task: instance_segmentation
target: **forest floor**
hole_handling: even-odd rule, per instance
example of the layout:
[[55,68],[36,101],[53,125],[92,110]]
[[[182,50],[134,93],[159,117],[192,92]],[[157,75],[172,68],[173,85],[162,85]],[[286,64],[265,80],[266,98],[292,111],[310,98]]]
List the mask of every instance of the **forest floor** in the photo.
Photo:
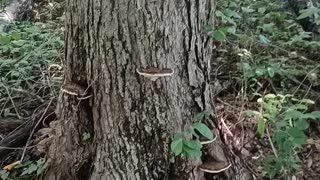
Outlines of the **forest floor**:
[[[238,4],[236,0],[218,1],[216,28],[203,30],[214,40],[216,56],[212,63],[212,85],[215,90],[215,115],[221,139],[236,156],[240,157],[255,179],[320,179],[320,130],[319,119],[320,103],[319,56],[320,42],[315,38],[310,37],[312,33],[305,31],[296,20],[290,11],[286,12],[277,0],[265,0],[257,2],[252,0],[245,0]],[[6,32],[1,33],[0,40],[0,165],[0,179],[33,179],[43,172],[47,165],[45,156],[52,134],[51,124],[56,121],[55,108],[63,77],[62,73],[64,20],[63,11],[65,4],[63,0],[47,1],[43,0],[33,4],[26,4],[21,21],[9,26]]]

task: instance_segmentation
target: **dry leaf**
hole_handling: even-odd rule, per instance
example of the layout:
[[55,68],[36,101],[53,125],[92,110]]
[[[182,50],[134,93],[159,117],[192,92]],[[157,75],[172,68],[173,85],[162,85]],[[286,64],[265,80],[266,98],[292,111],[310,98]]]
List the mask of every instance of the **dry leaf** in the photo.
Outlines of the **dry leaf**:
[[17,161],[15,162],[10,164],[4,167],[3,166],[3,170],[11,171],[14,167],[22,163],[20,162],[22,161]]

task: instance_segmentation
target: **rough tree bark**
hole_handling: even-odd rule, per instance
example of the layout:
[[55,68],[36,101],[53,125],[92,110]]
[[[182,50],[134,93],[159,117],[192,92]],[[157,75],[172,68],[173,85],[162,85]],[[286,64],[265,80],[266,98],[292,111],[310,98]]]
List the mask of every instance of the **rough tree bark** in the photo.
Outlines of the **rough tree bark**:
[[[170,138],[175,133],[183,131],[190,126],[191,118],[198,112],[213,109],[213,103],[212,90],[209,84],[210,62],[213,58],[213,53],[211,40],[200,32],[204,25],[213,24],[214,10],[214,0],[104,0],[81,1],[73,0],[67,0],[66,14],[65,55],[65,84],[71,83],[88,89],[88,94],[92,95],[90,99],[80,100],[74,96],[63,94],[58,112],[60,121],[56,127],[56,135],[49,150],[50,167],[43,179],[50,180],[88,179],[95,180],[146,180],[150,179],[161,180],[176,180],[195,179],[190,172],[192,167],[190,163],[180,158],[174,158],[170,152]],[[136,68],[149,66],[175,69],[172,77],[161,78],[153,82],[137,74]],[[229,171],[230,177],[240,171]],[[244,179],[239,175],[229,179]],[[88,133],[91,138],[86,140]]]

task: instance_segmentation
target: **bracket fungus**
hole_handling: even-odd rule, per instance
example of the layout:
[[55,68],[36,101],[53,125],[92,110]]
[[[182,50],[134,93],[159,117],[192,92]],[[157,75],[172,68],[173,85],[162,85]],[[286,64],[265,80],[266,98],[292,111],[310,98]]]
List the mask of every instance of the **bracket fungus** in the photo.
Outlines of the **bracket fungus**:
[[209,140],[206,138],[202,138],[201,136],[200,141],[200,142],[202,145],[209,144],[213,142],[217,139],[217,137],[216,135],[213,139]]
[[154,67],[149,67],[147,68],[137,68],[136,70],[139,75],[149,78],[153,81],[157,80],[159,77],[172,76],[174,72],[174,70],[169,68],[164,68],[162,69]]
[[227,162],[222,161],[220,162],[214,161],[216,162],[211,162],[205,163],[203,164],[198,166],[199,169],[204,172],[211,173],[219,173],[224,171],[230,168],[231,166],[231,164]]
[[81,99],[86,99],[92,96],[90,95],[88,95],[86,91],[87,91],[87,90],[80,86],[74,83],[66,83],[61,86],[61,91],[67,94],[74,96],[80,96],[76,98]]

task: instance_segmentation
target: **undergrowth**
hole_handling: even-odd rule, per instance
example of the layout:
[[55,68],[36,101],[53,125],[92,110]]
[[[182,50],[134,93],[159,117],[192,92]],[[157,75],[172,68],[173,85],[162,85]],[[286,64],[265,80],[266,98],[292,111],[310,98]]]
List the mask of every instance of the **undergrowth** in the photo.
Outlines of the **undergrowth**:
[[213,38],[218,49],[229,49],[226,54],[237,61],[237,68],[240,87],[238,88],[243,100],[247,99],[253,102],[258,99],[256,106],[260,107],[260,111],[247,110],[257,117],[257,130],[262,137],[269,136],[273,152],[265,157],[263,165],[265,178],[284,177],[291,179],[300,168],[301,162],[297,154],[306,142],[306,132],[309,128],[309,122],[320,118],[319,112],[310,112],[310,107],[315,103],[307,99],[319,96],[320,82],[319,78],[320,70],[318,63],[320,55],[319,27],[320,23],[320,4],[315,2],[307,4],[297,12],[289,6],[288,1],[272,0],[263,0],[259,1],[249,0],[229,0],[225,1],[219,0],[217,4],[215,27],[205,27],[203,31]]
[[[22,120],[27,119],[33,116],[37,108],[43,105],[53,97],[57,96],[62,79],[61,68],[61,57],[64,43],[63,38],[63,32],[59,29],[54,29],[55,23],[36,23],[24,22],[11,25],[6,32],[0,33],[0,111],[0,116],[4,118],[10,117]],[[0,179],[6,180],[15,179],[33,179],[42,173],[46,167],[46,160],[39,157],[41,159],[30,159],[22,162],[18,161],[7,165],[2,163],[4,169],[0,171]]]

